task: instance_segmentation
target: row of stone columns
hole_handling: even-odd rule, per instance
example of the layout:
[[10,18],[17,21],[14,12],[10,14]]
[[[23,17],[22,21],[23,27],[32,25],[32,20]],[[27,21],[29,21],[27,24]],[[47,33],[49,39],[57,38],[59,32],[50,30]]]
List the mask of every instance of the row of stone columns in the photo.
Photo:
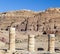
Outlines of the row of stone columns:
[[[48,51],[52,53],[54,52],[55,44],[55,34],[49,34],[48,39]],[[9,33],[10,37],[10,49],[11,51],[15,51],[15,28],[13,28],[11,27],[9,32],[11,33]],[[33,52],[35,51],[35,35],[29,35],[28,38],[28,51]]]
[[[55,34],[49,34],[48,39],[48,50],[50,53],[54,53],[55,51]],[[35,37],[34,39],[35,35],[31,35],[28,37],[29,41],[28,44],[29,48],[28,46],[29,51],[34,52],[35,50]]]

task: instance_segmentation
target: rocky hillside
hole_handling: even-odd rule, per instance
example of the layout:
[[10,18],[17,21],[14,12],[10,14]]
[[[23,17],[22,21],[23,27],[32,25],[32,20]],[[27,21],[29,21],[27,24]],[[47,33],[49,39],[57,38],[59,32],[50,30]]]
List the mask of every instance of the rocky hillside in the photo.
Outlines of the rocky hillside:
[[11,26],[15,27],[17,29],[15,30],[20,32],[25,31],[34,31],[43,32],[43,34],[46,34],[47,32],[54,31],[57,33],[59,33],[60,31],[60,8],[50,8],[44,11],[38,12],[34,12],[29,10],[25,10],[13,11],[0,13],[0,30],[3,30],[8,31],[8,28]]

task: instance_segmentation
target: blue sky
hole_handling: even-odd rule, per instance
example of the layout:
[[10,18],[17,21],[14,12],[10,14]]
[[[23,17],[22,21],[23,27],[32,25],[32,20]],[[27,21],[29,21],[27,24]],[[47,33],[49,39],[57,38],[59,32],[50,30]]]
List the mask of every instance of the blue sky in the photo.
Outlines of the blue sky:
[[52,8],[50,7],[55,8],[55,7],[59,8],[60,6],[60,0],[0,0],[0,12],[10,11],[14,10],[18,10],[25,9],[36,11],[44,10],[48,8]]

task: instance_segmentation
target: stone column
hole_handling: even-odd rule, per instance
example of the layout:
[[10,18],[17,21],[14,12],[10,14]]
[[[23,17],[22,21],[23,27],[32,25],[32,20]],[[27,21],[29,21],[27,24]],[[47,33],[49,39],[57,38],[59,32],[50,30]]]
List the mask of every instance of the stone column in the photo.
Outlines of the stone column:
[[28,38],[28,49],[30,52],[34,52],[35,50],[35,35],[29,35]]
[[55,34],[49,34],[48,39],[48,50],[50,53],[54,53],[55,51]]
[[10,49],[11,51],[15,51],[15,28],[11,27],[9,33],[9,35],[10,39],[9,37],[10,41]]

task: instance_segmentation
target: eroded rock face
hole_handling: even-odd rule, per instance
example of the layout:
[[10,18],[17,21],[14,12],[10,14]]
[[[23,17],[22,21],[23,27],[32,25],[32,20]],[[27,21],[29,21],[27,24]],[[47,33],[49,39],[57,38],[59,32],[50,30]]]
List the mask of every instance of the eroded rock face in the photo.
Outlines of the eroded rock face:
[[12,26],[16,27],[16,30],[19,31],[42,31],[40,32],[46,31],[46,32],[50,30],[54,31],[55,30],[59,31],[60,27],[60,8],[50,8],[46,10],[41,12],[35,12],[26,10],[14,11],[8,12],[0,13],[0,29],[3,30],[8,30],[8,27]]

